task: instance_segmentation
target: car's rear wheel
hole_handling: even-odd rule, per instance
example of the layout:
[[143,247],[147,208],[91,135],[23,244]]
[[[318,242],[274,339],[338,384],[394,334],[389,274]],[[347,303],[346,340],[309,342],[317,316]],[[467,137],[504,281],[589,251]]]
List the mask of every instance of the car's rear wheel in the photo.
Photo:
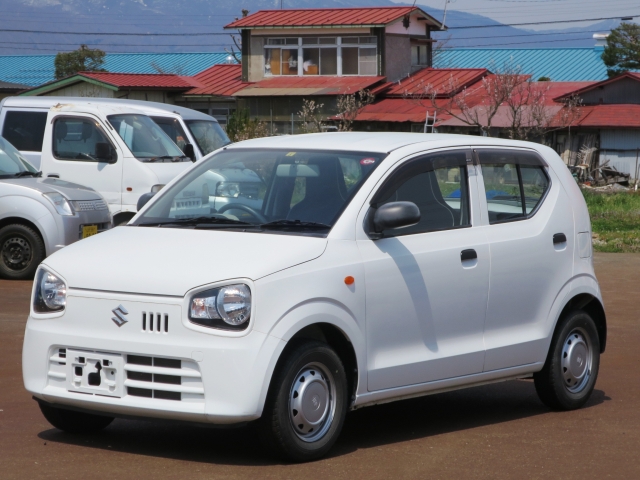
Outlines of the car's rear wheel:
[[574,310],[562,319],[554,334],[546,361],[542,370],[534,375],[535,388],[541,401],[551,408],[561,410],[570,410],[582,407],[588,400],[593,391],[599,370],[600,352],[600,344],[596,326],[593,320],[586,312],[579,310]]
[[39,234],[30,227],[20,224],[11,224],[0,229],[0,277],[8,279],[21,280],[33,278],[37,267],[46,256],[44,243]]
[[341,431],[348,406],[347,383],[344,367],[336,352],[329,345],[316,341],[301,344],[292,349],[275,373],[260,424],[262,440],[265,446],[280,457],[293,461],[309,461],[323,456],[332,447]]
[[70,433],[90,433],[102,430],[112,423],[115,418],[106,416],[96,415],[57,408],[45,404],[39,403],[40,408],[44,416],[51,425],[60,430]]

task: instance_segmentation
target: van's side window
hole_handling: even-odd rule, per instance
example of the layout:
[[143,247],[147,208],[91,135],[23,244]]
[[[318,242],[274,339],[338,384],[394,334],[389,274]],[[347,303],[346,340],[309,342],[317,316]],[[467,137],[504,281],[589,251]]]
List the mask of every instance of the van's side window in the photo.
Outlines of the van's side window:
[[181,150],[183,150],[188,141],[187,137],[179,121],[175,119],[168,117],[162,117],[154,116],[150,118],[152,118]]
[[98,124],[93,120],[87,118],[71,117],[60,117],[55,120],[53,132],[53,153],[55,158],[63,160],[98,162],[110,162],[117,159],[115,150]]
[[41,152],[42,147],[48,112],[18,111],[8,111],[5,116],[2,136],[12,144],[18,151]]
[[469,193],[465,151],[457,151],[434,154],[415,160],[411,160],[397,170],[385,183],[374,199],[374,204],[378,206],[391,202],[406,201],[415,203],[421,211],[421,219],[416,225],[394,229],[384,230],[383,237],[389,237],[466,227],[471,226],[469,214]]
[[541,202],[549,187],[549,179],[544,169],[542,161],[536,154],[528,152],[515,150],[506,150],[478,149],[477,153],[481,164],[490,224],[523,219],[533,214]]

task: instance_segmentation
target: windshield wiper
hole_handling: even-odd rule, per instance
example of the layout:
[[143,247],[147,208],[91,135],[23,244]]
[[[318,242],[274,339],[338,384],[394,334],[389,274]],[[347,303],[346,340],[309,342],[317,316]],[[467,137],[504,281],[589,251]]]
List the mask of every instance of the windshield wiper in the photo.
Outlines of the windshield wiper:
[[28,176],[36,177],[40,177],[42,176],[42,172],[41,171],[37,172],[26,171],[22,171],[15,174],[13,176],[17,178]]
[[200,216],[200,217],[176,219],[170,221],[139,223],[138,226],[168,226],[172,225],[181,226],[193,226],[197,228],[217,228],[227,226],[236,226],[240,225],[245,226],[254,226],[253,224],[224,217],[216,217]]
[[331,226],[323,223],[315,222],[308,222],[297,220],[290,220],[283,219],[274,221],[258,225],[258,226],[262,228],[295,227],[305,228],[322,229],[331,229]]
[[163,161],[166,160],[170,160],[173,162],[178,162],[182,161],[183,158],[190,158],[184,155],[180,156],[176,156],[164,155],[163,156],[159,156],[148,158],[142,161],[151,163],[155,162],[159,160]]

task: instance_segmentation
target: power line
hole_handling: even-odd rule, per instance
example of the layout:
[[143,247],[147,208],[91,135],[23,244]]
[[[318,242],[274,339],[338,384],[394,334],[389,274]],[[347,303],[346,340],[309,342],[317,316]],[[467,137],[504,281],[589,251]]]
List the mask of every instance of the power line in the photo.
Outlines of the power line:
[[49,34],[70,35],[81,35],[104,36],[181,36],[200,36],[223,35],[227,36],[233,34],[229,32],[200,32],[178,33],[152,33],[148,32],[144,33],[109,32],[100,33],[98,32],[62,32],[37,30],[21,29],[6,29],[0,28],[0,32],[27,33]]
[[587,19],[558,20],[552,21],[535,22],[515,23],[505,24],[501,23],[488,25],[462,26],[456,27],[449,27],[449,30],[477,28],[505,27],[510,26],[516,26],[539,25],[549,24],[570,23],[576,22],[597,21],[619,19],[623,17],[636,17],[640,16],[640,14],[635,14],[631,15],[623,15],[612,17],[589,18]]

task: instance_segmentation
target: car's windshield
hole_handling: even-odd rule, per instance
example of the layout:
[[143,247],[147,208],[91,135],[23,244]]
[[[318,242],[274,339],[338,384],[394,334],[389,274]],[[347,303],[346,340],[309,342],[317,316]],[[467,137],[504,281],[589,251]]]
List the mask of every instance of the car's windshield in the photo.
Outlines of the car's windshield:
[[227,149],[214,155],[196,166],[174,185],[162,191],[151,207],[136,221],[135,225],[174,226],[204,228],[250,228],[254,231],[318,232],[327,233],[365,180],[383,159],[386,154],[363,152],[348,152],[325,150]]
[[219,148],[230,143],[230,140],[224,131],[217,122],[202,120],[186,120],[186,124],[196,141],[203,155],[206,155]]
[[190,161],[155,122],[145,115],[130,114],[111,115],[107,119],[129,148],[134,156],[143,161]]
[[28,173],[37,174],[38,172],[8,141],[1,137],[0,138],[0,178],[9,178],[17,176],[24,173]]

